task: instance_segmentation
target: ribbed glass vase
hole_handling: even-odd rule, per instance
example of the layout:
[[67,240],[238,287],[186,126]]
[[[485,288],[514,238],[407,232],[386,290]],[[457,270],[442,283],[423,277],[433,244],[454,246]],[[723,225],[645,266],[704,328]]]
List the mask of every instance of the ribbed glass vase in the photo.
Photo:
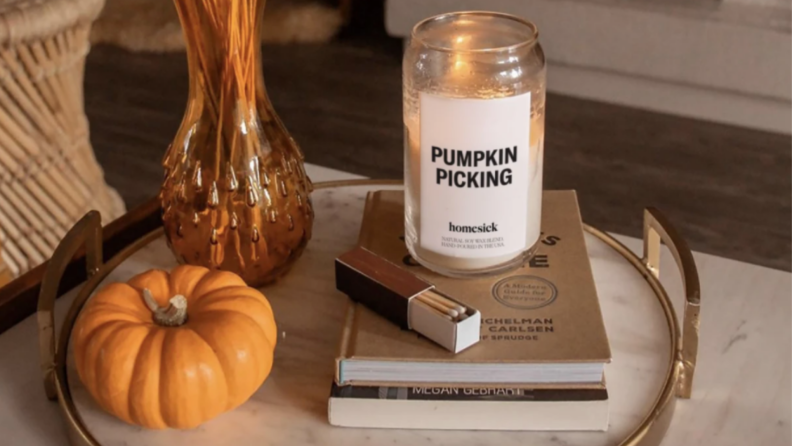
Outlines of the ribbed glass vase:
[[169,245],[181,262],[236,272],[250,285],[257,286],[273,281],[285,272],[301,254],[311,235],[313,212],[309,197],[312,185],[304,170],[302,153],[276,114],[267,95],[261,68],[259,36],[265,0],[175,0],[185,37],[190,78],[189,97],[183,122],[164,158],[165,177],[160,194],[163,210],[163,221]]

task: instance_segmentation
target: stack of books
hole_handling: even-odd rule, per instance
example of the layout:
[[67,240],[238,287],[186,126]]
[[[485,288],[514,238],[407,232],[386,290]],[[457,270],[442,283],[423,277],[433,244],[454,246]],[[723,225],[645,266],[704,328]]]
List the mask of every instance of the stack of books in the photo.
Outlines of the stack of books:
[[545,231],[537,254],[528,265],[500,276],[472,280],[452,279],[435,274],[411,262],[402,239],[403,196],[401,192],[384,191],[372,193],[368,199],[359,245],[435,285],[438,290],[481,311],[481,341],[458,354],[451,353],[413,331],[401,329],[362,304],[350,302],[336,365],[336,374],[329,401],[329,422],[336,426],[398,428],[528,430],[607,430],[608,421],[608,395],[603,371],[611,355],[585,245],[576,195],[573,191],[549,191],[544,194],[543,225]]

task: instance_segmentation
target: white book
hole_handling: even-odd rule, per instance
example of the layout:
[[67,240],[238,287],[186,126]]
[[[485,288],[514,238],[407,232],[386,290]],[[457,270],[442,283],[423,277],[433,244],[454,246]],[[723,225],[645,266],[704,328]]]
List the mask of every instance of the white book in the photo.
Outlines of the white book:
[[467,387],[407,387],[337,386],[334,383],[329,401],[329,421],[331,425],[347,427],[376,428],[483,430],[552,431],[606,431],[608,426],[608,394],[605,388],[574,389],[471,388]]

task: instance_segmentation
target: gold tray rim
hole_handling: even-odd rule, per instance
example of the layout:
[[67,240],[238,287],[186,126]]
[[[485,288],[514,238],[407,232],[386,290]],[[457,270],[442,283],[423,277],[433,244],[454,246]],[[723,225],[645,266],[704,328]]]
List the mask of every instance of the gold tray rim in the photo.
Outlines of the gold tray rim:
[[[673,416],[677,397],[689,398],[696,361],[699,331],[700,289],[697,270],[690,249],[662,213],[652,207],[644,211],[644,256],[640,257],[610,235],[584,223],[584,230],[599,239],[626,259],[649,284],[663,309],[670,339],[669,362],[661,389],[640,423],[618,446],[658,446],[664,437]],[[37,316],[39,325],[41,360],[45,391],[49,399],[57,400],[67,424],[68,434],[71,446],[101,446],[81,419],[68,386],[66,366],[68,340],[79,312],[87,299],[105,277],[130,256],[162,234],[162,228],[156,229],[136,240],[106,262],[102,264],[101,224],[99,214],[93,210],[80,220],[66,235],[56,250],[47,268],[40,291]],[[54,317],[54,304],[60,279],[66,266],[76,252],[84,243],[86,248],[88,279],[82,286],[64,319],[60,334],[56,343]],[[686,295],[682,330],[673,304],[659,279],[660,246],[663,242],[668,246],[680,270]],[[315,190],[346,187],[377,186],[403,186],[402,180],[351,179],[316,183]]]

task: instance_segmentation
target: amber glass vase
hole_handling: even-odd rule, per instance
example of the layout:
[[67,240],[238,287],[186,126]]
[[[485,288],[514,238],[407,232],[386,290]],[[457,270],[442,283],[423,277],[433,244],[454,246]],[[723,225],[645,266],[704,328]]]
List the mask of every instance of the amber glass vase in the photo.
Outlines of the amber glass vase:
[[266,93],[261,67],[259,36],[265,0],[175,0],[186,40],[190,81],[188,104],[181,126],[164,159],[165,177],[160,194],[165,232],[171,248],[181,262],[239,273],[249,285],[256,286],[270,282],[282,275],[299,257],[311,236],[313,213],[309,196],[312,186],[304,170],[301,151],[276,114]]

